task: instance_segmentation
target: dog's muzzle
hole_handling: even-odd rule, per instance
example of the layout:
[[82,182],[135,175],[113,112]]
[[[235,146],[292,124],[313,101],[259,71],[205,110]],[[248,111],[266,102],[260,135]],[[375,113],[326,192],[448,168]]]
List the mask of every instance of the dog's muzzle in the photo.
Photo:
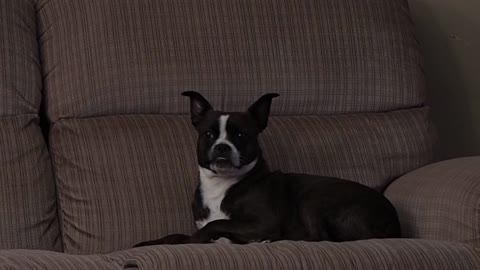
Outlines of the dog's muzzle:
[[229,169],[235,167],[235,163],[234,165],[232,154],[233,155],[232,149],[229,145],[222,143],[219,144],[214,146],[211,156],[211,166],[216,170]]
[[215,146],[212,153],[212,161],[215,162],[221,162],[219,163],[229,162],[231,163],[232,150],[230,146],[226,144],[222,143]]

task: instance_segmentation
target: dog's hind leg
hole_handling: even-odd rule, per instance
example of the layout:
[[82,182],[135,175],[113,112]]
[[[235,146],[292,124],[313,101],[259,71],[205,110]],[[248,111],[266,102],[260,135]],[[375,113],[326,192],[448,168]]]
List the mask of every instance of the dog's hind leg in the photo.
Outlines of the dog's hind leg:
[[303,219],[303,225],[305,226],[304,233],[304,239],[300,239],[300,240],[309,241],[329,241],[331,240],[329,228],[328,224],[322,220],[322,219],[317,216],[313,215],[309,216],[305,216]]

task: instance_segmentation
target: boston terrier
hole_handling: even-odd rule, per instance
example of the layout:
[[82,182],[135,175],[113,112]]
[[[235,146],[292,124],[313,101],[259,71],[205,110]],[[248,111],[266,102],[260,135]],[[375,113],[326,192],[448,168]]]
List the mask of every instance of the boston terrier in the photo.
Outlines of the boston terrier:
[[258,136],[267,126],[272,99],[280,95],[271,93],[263,96],[250,106],[246,112],[228,112],[216,111],[202,95],[196,92],[190,91],[181,94],[190,98],[191,121],[198,133],[197,154],[200,180],[192,204],[194,218],[198,229],[193,235],[173,234],[158,240],[143,242],[135,246],[163,244],[211,243],[221,239],[239,244],[285,240],[324,241],[349,241],[374,238],[397,238],[401,236],[399,220],[395,208],[381,193],[356,182],[329,177],[270,171],[263,157],[258,141]]

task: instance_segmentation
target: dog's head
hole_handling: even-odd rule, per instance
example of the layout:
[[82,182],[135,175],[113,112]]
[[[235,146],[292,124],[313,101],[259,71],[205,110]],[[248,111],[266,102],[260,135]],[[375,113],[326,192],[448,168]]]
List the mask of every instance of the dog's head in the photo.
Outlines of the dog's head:
[[189,91],[181,94],[190,98],[191,121],[193,125],[198,132],[197,153],[198,162],[200,167],[207,169],[218,175],[233,176],[238,176],[242,175],[254,167],[261,154],[258,142],[258,136],[267,126],[271,103],[272,99],[280,95],[272,93],[264,95],[251,105],[246,112],[240,112],[228,113],[214,110],[210,104],[200,93]]

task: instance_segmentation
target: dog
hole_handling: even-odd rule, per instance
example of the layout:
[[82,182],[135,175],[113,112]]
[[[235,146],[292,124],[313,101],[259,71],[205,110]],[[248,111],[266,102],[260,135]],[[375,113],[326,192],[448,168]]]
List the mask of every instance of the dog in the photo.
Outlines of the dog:
[[400,226],[397,213],[393,205],[380,193],[375,190],[356,182],[336,178],[274,171],[270,171],[263,157],[257,138],[267,126],[272,99],[280,95],[272,93],[264,95],[251,105],[246,112],[236,112],[230,113],[214,110],[208,101],[198,92],[189,91],[181,94],[190,98],[191,121],[198,134],[197,152],[200,180],[195,192],[192,207],[197,230],[193,235],[175,234],[156,240],[139,243],[135,247],[162,244],[211,243],[221,239],[228,239],[231,243],[242,244],[257,242],[270,242],[282,240],[315,241],[331,241],[338,242],[377,238],[397,238],[401,236]]

